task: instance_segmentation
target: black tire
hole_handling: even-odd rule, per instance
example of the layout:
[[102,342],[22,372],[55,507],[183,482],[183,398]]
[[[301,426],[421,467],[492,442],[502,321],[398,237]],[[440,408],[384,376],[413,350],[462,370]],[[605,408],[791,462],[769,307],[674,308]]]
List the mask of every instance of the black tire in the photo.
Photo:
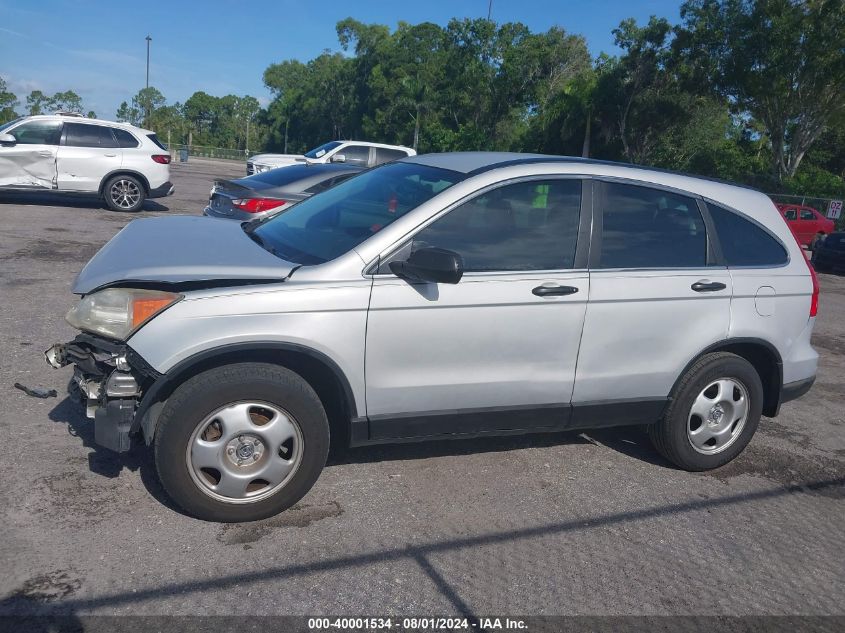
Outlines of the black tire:
[[115,211],[128,212],[134,212],[138,211],[142,208],[147,195],[146,190],[142,182],[136,177],[129,175],[116,175],[108,180],[103,189],[103,195],[106,205],[111,209]]
[[[694,364],[678,382],[664,416],[659,422],[649,427],[649,436],[657,451],[668,460],[680,468],[690,471],[700,471],[713,469],[728,463],[741,453],[750,441],[758,427],[763,405],[763,389],[761,379],[754,367],[743,358],[731,353],[718,352],[705,355]],[[748,398],[748,412],[743,425],[736,436],[724,450],[711,454],[703,454],[694,448],[688,431],[691,409],[694,402],[708,385],[721,378],[727,378],[740,383],[745,388]]]
[[[329,445],[329,426],[325,411],[316,393],[301,376],[283,367],[262,363],[240,363],[212,369],[193,377],[178,387],[167,401],[159,419],[154,442],[155,463],[161,483],[169,496],[190,515],[207,521],[230,522],[254,521],[272,516],[292,506],[306,494],[317,480],[326,462]],[[285,484],[267,497],[245,503],[231,503],[212,498],[193,478],[188,456],[189,445],[198,426],[213,412],[230,404],[252,400],[266,402],[290,413],[301,431],[302,451],[299,464]]]

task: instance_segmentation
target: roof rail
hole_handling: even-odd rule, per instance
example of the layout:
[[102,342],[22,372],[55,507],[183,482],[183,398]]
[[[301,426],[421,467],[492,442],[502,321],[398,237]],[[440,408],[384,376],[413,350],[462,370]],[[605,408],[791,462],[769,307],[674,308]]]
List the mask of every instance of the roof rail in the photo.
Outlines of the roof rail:
[[79,112],[63,111],[59,110],[59,111],[54,112],[54,115],[74,117],[85,118],[83,114]]

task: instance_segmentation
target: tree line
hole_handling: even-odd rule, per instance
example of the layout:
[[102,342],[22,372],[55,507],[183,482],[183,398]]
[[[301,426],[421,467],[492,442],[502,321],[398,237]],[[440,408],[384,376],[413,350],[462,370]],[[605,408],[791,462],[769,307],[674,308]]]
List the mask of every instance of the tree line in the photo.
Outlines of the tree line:
[[591,59],[585,39],[557,27],[536,34],[519,22],[499,24],[483,19],[453,19],[446,25],[400,23],[395,30],[349,18],[336,24],[342,53],[325,52],[307,62],[290,60],[268,66],[263,79],[275,96],[266,113],[271,146],[299,151],[329,138],[359,138],[411,145],[421,152],[467,150],[505,150],[574,155],[652,165],[747,183],[774,191],[840,196],[845,192],[845,4],[840,0],[688,0],[681,5],[679,25],[653,16],[645,25],[627,18],[612,33],[621,53]]
[[[484,19],[453,19],[445,25],[399,23],[395,29],[348,18],[335,25],[341,52],[326,51],[308,61],[289,60],[269,65],[262,78],[274,97],[266,109],[252,96],[214,96],[198,91],[183,103],[170,103],[154,86],[142,90],[117,110],[117,119],[148,127],[172,142],[242,149],[300,152],[331,139],[352,138],[413,146],[418,151],[502,150],[574,155],[651,165],[746,183],[772,191],[828,196],[845,195],[845,4],[840,0],[688,0],[682,3],[678,25],[654,16],[645,25],[625,19],[612,32],[620,54],[591,57],[585,39],[558,26],[537,33],[520,23],[498,23]],[[30,114],[61,103],[62,109],[83,110],[80,98],[70,91],[49,97],[35,90],[25,101]],[[0,122],[13,116],[17,101],[0,80]]]

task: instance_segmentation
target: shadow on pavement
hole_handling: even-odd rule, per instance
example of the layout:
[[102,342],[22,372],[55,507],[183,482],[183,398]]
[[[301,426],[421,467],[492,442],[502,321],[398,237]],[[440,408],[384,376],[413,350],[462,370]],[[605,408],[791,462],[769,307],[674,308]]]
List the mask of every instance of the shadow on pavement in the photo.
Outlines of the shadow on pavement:
[[[65,194],[57,194],[34,192],[7,192],[0,193],[0,204],[10,204],[44,206],[60,206],[76,208],[97,209],[108,209],[104,201],[97,196],[82,194],[75,195]],[[151,211],[160,212],[169,210],[169,208],[154,200],[147,199],[140,211]],[[131,215],[138,212],[124,212],[112,211],[116,213],[124,213]]]
[[659,517],[722,508],[798,494],[829,488],[845,486],[845,477],[716,498],[663,505],[631,511],[578,518],[537,526],[445,540],[425,544],[383,549],[364,554],[341,556],[300,564],[270,566],[203,580],[173,583],[155,588],[118,592],[91,598],[70,599],[48,604],[29,598],[19,591],[0,601],[0,615],[61,615],[72,617],[76,614],[94,609],[121,607],[164,597],[184,596],[210,590],[216,591],[270,581],[280,581],[288,578],[345,569],[357,569],[368,565],[409,559],[415,561],[437,587],[440,593],[452,604],[458,615],[477,619],[457,588],[451,584],[436,570],[429,557],[468,548],[503,544],[529,539],[575,532],[586,532],[611,526],[647,520]]

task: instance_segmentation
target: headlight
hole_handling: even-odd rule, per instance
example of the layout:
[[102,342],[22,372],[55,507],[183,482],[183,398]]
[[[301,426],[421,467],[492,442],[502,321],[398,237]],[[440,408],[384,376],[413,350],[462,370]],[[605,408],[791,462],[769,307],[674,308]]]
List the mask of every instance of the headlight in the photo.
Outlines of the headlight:
[[262,165],[256,164],[255,166],[254,164],[254,169],[255,173],[261,173],[267,171],[268,171],[272,168],[268,165]]
[[66,321],[75,328],[124,341],[131,334],[154,316],[182,298],[183,295],[161,291],[121,288],[109,288],[86,296],[70,309],[66,316]]

